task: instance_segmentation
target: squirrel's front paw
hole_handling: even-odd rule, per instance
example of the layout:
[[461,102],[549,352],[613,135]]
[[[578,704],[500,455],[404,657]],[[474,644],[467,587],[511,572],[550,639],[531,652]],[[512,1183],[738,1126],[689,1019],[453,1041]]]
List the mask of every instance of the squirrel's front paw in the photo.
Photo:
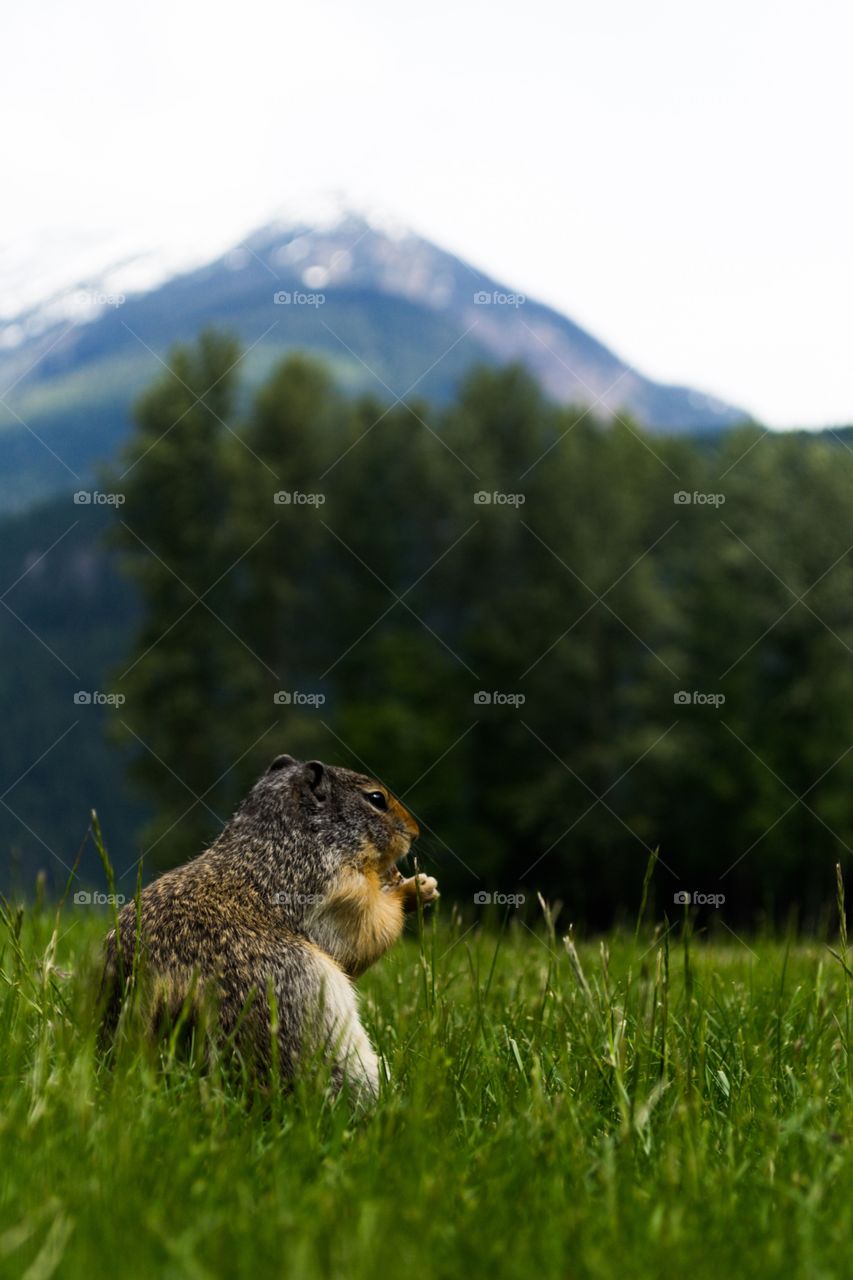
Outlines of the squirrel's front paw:
[[435,878],[424,873],[419,874],[403,880],[399,887],[404,896],[404,906],[409,910],[416,910],[418,897],[423,905],[434,903],[440,896]]

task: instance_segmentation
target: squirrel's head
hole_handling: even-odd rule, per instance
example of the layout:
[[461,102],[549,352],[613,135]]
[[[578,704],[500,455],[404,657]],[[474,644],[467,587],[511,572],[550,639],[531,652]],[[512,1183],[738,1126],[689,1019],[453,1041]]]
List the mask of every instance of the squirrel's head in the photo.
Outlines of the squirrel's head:
[[382,876],[391,874],[395,863],[405,855],[420,832],[416,820],[385,786],[372,777],[317,761],[301,762],[288,755],[278,755],[255,784],[235,818],[249,819],[254,826],[260,824],[271,841],[283,838],[294,856],[321,858],[330,872],[345,862],[364,870],[373,870]]

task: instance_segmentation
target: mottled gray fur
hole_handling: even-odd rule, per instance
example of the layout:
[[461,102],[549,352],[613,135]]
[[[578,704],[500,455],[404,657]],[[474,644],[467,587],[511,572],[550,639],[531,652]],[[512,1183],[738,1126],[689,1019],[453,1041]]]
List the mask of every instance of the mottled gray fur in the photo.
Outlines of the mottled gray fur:
[[133,902],[119,916],[121,958],[114,929],[105,941],[109,1020],[115,1023],[121,1000],[120,975],[132,972],[137,928],[142,927],[137,968],[150,1023],[177,1017],[188,1002],[198,1008],[203,997],[212,1000],[221,1033],[227,1037],[240,1028],[236,1043],[263,1065],[271,1062],[270,1013],[272,995],[279,1018],[278,1052],[282,1073],[290,1079],[305,1056],[319,1050],[329,1057],[335,1082],[346,1081],[357,1094],[376,1095],[379,1079],[378,1061],[360,1023],[352,981],[400,935],[405,910],[438,897],[434,879],[423,875],[404,879],[394,867],[419,832],[414,819],[379,782],[349,770],[279,755],[255,785],[211,847],[190,863],[162,875],[142,892],[140,920]]

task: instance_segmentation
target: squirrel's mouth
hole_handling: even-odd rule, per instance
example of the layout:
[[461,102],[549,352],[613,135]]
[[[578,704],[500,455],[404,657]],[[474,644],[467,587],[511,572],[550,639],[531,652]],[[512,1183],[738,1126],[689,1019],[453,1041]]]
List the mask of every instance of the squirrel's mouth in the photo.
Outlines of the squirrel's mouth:
[[397,863],[408,855],[415,838],[415,833],[398,831],[393,833],[385,848],[370,843],[364,851],[368,866],[371,862],[383,885],[392,885],[405,878],[398,869]]
[[408,848],[400,849],[395,841],[385,854],[380,867],[380,878],[384,881],[394,882],[402,876],[396,864],[408,853]]
[[410,841],[394,838],[386,847],[381,848],[372,843],[368,843],[362,850],[362,865],[366,868],[371,868],[374,874],[378,876],[380,882],[384,885],[394,884],[404,878],[397,867],[397,862],[409,853]]
[[380,869],[380,878],[383,884],[395,884],[405,878],[396,864],[409,854],[413,840],[407,836],[395,836],[395,837],[385,855],[384,862]]

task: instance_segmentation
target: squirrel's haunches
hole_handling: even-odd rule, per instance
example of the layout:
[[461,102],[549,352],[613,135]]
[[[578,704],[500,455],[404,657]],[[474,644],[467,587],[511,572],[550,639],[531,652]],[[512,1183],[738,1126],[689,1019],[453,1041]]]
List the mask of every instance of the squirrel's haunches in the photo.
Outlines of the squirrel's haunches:
[[158,878],[142,892],[139,913],[135,902],[127,905],[107,938],[105,977],[109,1026],[116,1024],[131,972],[149,1030],[208,1009],[221,1038],[229,1038],[263,1068],[275,1061],[288,1079],[311,1054],[321,1053],[330,1060],[334,1083],[347,1083],[356,1094],[374,1096],[378,1089],[378,1059],[360,1022],[353,980],[395,943],[402,930],[405,912],[439,897],[435,880],[425,874],[404,879],[395,866],[420,832],[414,819],[381,783],[346,769],[278,755],[209,849],[195,860]]

